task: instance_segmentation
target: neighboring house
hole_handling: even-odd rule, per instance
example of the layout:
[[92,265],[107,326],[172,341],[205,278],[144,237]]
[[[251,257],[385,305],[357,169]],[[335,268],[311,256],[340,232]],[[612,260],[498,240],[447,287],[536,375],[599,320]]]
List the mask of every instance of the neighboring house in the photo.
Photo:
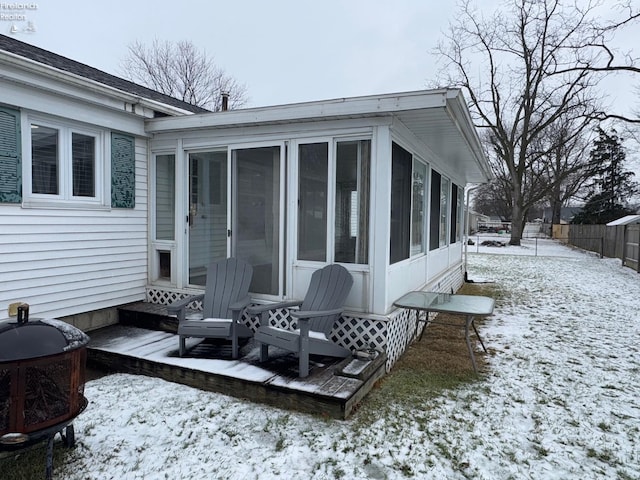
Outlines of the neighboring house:
[[468,210],[469,233],[474,233],[478,231],[480,225],[486,225],[490,221],[490,217],[487,215],[485,215],[474,211]]
[[0,42],[0,107],[4,113],[0,137],[14,146],[0,153],[13,170],[0,169],[0,240],[3,267],[0,273],[0,318],[6,318],[6,306],[15,300],[31,303],[33,316],[68,317],[143,299],[166,304],[203,286],[205,266],[213,260],[230,256],[244,257],[255,267],[251,293],[256,302],[302,297],[313,271],[328,263],[339,262],[349,269],[355,280],[337,336],[346,346],[388,345],[393,332],[408,333],[408,314],[394,310],[393,301],[408,291],[420,289],[455,290],[463,283],[464,186],[484,182],[491,176],[461,91],[454,89],[431,90],[212,113],[198,113],[198,109],[69,60],[2,36]]
[[[560,216],[560,224],[569,224],[574,216],[582,210],[582,207],[576,206],[572,207],[561,207]],[[543,223],[550,223],[552,219],[552,207],[545,207],[543,211]]]

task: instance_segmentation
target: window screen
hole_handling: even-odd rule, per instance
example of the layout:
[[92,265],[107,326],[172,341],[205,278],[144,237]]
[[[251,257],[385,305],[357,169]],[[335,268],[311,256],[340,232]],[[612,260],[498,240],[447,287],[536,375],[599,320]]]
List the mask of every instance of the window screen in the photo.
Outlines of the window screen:
[[328,182],[328,143],[315,143],[313,144],[303,144],[299,146],[299,203],[298,234],[298,260],[326,261],[327,239],[327,204]]
[[77,133],[72,133],[72,184],[73,196],[84,197],[95,197],[95,137]]
[[57,129],[47,127],[39,125],[31,125],[32,172],[32,192],[39,194],[59,195],[59,137]]
[[411,153],[394,143],[392,147],[391,208],[390,231],[390,264],[409,258],[411,217],[411,187],[412,157]]

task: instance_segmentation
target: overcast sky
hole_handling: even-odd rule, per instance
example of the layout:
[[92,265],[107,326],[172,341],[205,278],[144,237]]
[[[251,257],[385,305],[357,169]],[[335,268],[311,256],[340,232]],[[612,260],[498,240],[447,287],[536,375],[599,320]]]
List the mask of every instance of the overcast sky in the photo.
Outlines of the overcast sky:
[[0,26],[6,35],[14,23],[22,30],[31,22],[36,31],[13,33],[13,37],[117,75],[119,63],[127,52],[127,45],[136,40],[149,44],[156,38],[176,41],[185,39],[206,50],[225,71],[247,86],[250,107],[305,101],[422,89],[434,75],[434,58],[430,53],[454,10],[454,2],[419,0],[314,0],[232,0],[218,1],[114,0],[106,1],[38,0],[37,9],[25,11],[26,22],[1,22]]
[[[207,52],[228,73],[247,86],[250,107],[423,89],[433,85],[439,65],[432,51],[456,12],[455,0],[265,0],[118,0],[100,1],[78,0],[37,0],[31,4],[21,0],[5,0],[0,13],[7,14],[6,4],[19,3],[36,7],[17,12],[25,17],[23,21],[0,20],[2,33],[114,74],[119,74],[119,64],[127,53],[127,46],[136,40],[149,44],[155,39],[176,41],[189,40]],[[613,103],[626,113],[639,106],[632,82],[627,78],[606,84]],[[630,30],[618,36],[621,45],[637,45],[637,32]],[[491,12],[501,0],[476,0],[477,4]],[[18,27],[15,33],[9,33],[12,26]]]

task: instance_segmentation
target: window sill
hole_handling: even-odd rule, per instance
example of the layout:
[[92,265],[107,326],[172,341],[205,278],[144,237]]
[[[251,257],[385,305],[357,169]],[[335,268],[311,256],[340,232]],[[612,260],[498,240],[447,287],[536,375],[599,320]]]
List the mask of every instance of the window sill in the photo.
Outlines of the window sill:
[[84,202],[76,200],[52,200],[30,199],[25,199],[22,204],[22,208],[29,209],[39,209],[62,210],[83,210],[106,211],[112,210],[110,206],[97,202]]

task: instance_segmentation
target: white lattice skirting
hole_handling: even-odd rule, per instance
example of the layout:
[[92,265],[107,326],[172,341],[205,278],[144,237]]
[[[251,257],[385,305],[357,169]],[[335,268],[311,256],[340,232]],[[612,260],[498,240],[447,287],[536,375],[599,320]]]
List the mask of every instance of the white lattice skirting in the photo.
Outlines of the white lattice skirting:
[[[367,318],[365,313],[361,316],[345,314],[335,324],[331,334],[333,341],[351,350],[367,349],[372,348],[387,352],[387,359],[386,368],[388,372],[421,331],[425,323],[417,327],[414,314],[406,310],[398,309],[389,314],[386,318]],[[167,305],[192,294],[202,293],[198,291],[189,292],[169,290],[158,287],[147,287],[147,301],[151,303]],[[295,329],[296,325],[285,308],[269,312],[269,320],[272,325],[286,329]],[[463,284],[463,277],[461,271],[457,270],[440,282],[440,290],[444,292],[455,291]],[[259,327],[259,320],[245,314],[243,319],[247,326],[254,331]],[[189,307],[201,311],[201,302],[195,302]]]

